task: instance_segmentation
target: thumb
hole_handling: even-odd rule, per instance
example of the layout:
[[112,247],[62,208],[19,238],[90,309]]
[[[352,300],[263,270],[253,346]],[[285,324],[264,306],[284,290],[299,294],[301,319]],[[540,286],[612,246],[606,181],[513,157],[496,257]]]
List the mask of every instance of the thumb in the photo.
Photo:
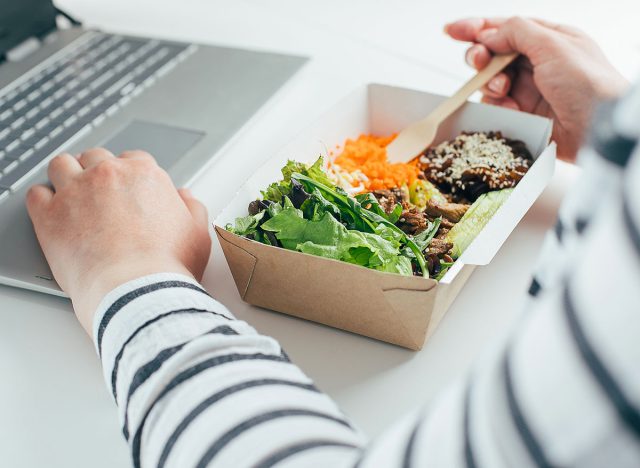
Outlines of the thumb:
[[194,198],[190,190],[185,188],[178,189],[179,194],[186,206],[197,223],[202,225],[208,228],[208,213],[206,208],[201,202]]
[[501,53],[518,52],[528,57],[531,62],[535,64],[538,60],[539,56],[542,51],[548,52],[553,46],[555,42],[555,37],[559,32],[545,27],[537,21],[531,19],[519,17],[514,17],[507,20],[498,27],[494,28],[485,29],[479,32],[477,36],[477,41],[481,43],[494,53]]

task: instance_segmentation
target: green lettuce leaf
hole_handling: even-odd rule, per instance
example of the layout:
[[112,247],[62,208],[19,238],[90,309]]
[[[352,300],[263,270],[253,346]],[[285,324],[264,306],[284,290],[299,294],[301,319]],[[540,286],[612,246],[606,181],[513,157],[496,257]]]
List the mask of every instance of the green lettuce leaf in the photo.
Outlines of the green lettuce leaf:
[[225,228],[226,230],[238,235],[242,236],[246,236],[251,234],[255,234],[260,222],[263,218],[266,212],[262,211],[254,215],[250,215],[243,217],[238,217],[235,221],[235,225],[228,224]]
[[283,179],[269,185],[266,190],[261,192],[264,199],[279,203],[284,196],[288,196],[291,192],[292,187],[291,182],[291,176],[295,173],[301,173],[323,184],[333,185],[323,168],[323,159],[321,155],[311,166],[300,162],[289,160],[281,170]]
[[375,233],[378,225],[382,224],[394,231],[401,240],[411,251],[415,257],[420,271],[424,277],[428,277],[429,274],[424,256],[422,252],[411,238],[400,229],[384,217],[374,212],[364,208],[357,199],[349,196],[343,190],[320,183],[302,174],[297,173],[292,175],[297,181],[303,184],[308,191],[312,191],[315,187],[322,193],[325,198],[338,206],[341,213],[341,221],[346,224],[349,229],[353,229],[362,232],[371,232]]
[[329,212],[325,212],[318,220],[308,220],[303,218],[302,211],[288,206],[274,217],[263,223],[261,229],[273,232],[285,248],[323,257],[343,261],[383,271],[412,275],[411,263],[409,259],[400,260],[400,243],[396,241],[390,241],[385,239],[378,234],[349,230],[334,218]]

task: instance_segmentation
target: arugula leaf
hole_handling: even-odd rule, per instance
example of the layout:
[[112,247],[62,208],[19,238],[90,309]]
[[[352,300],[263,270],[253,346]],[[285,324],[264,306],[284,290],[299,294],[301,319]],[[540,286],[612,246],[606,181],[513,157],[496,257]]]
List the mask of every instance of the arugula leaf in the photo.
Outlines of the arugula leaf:
[[364,208],[377,214],[383,217],[392,223],[396,223],[400,217],[402,213],[403,209],[401,204],[396,204],[394,208],[391,213],[387,213],[382,207],[379,203],[378,199],[371,193],[367,192],[362,194],[356,195],[356,199]]
[[435,235],[441,223],[441,217],[437,217],[424,231],[413,237],[413,240],[423,253],[429,245],[431,241]]
[[327,212],[332,214],[337,220],[341,220],[341,214],[339,208],[334,204],[327,200],[318,189],[314,188],[309,197],[302,205],[300,208],[303,211],[305,219],[314,220],[312,221],[318,220]]

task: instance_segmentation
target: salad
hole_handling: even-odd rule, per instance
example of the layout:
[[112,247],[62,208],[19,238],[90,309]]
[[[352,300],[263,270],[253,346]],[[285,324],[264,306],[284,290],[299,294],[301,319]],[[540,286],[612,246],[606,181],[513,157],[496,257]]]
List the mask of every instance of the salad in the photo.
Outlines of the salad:
[[390,164],[386,159],[386,147],[394,137],[376,137],[364,135],[355,140],[348,140],[338,155],[330,153],[327,162],[320,156],[312,165],[290,160],[282,169],[282,179],[274,182],[263,190],[260,198],[249,204],[248,215],[237,219],[225,228],[232,233],[269,245],[350,263],[379,271],[441,279],[511,193],[513,189],[534,161],[522,142],[505,138],[498,132],[462,133],[456,138],[428,150],[409,164]]

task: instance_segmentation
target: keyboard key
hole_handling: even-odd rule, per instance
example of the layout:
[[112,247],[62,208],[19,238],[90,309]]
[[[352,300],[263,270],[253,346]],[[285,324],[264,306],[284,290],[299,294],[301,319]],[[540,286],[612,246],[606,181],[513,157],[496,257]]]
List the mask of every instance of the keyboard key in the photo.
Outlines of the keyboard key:
[[5,159],[0,159],[0,173],[3,173],[4,171],[13,161]]
[[54,101],[54,99],[50,96],[49,95],[40,102],[40,106],[41,110],[44,110],[50,106]]
[[38,98],[41,94],[41,92],[38,88],[27,95],[27,101],[32,102]]
[[6,153],[8,154],[12,152],[17,149],[20,145],[20,140],[16,139],[7,145],[5,148]]
[[0,188],[8,189],[17,188],[18,183],[42,161],[37,158],[33,157],[19,164],[16,160],[11,163],[16,165],[11,171],[7,173],[5,172],[0,178]]
[[[49,136],[44,136],[38,142],[37,141],[33,147],[34,151],[38,151],[43,148],[44,148],[47,143],[48,143],[50,139]],[[25,157],[23,156],[25,155],[21,156],[21,159]]]
[[26,129],[21,136],[21,140],[25,141],[26,140],[33,136],[35,133],[35,129],[31,128]]
[[14,112],[16,112],[20,110],[26,106],[27,104],[27,103],[26,99],[23,99],[19,101],[13,106]]
[[51,121],[58,119],[60,116],[64,114],[64,109],[59,107],[59,108],[54,109],[49,115],[48,119]]
[[78,117],[76,115],[72,115],[66,119],[63,124],[65,128],[66,127],[70,127],[72,126],[78,121]]
[[49,132],[49,137],[53,139],[54,138],[55,138],[64,130],[64,126],[58,126]]
[[7,109],[1,113],[0,114],[0,122],[2,122],[6,120],[13,115],[13,110],[11,109]]
[[14,120],[12,124],[11,123],[11,128],[15,130],[16,129],[22,126],[26,120],[24,117],[19,117],[18,119]]
[[21,144],[10,151],[7,151],[4,159],[11,160],[10,161],[23,159],[23,155],[31,149],[36,142],[32,140],[26,143]]
[[50,118],[48,117],[43,117],[42,119],[35,124],[35,129],[39,131],[46,127],[46,126],[50,124]]
[[19,163],[17,160],[6,160],[7,163],[3,169],[2,172],[3,175],[10,174],[14,169],[18,167]]
[[22,162],[29,158],[36,153],[34,149],[27,149],[18,159],[18,161]]

